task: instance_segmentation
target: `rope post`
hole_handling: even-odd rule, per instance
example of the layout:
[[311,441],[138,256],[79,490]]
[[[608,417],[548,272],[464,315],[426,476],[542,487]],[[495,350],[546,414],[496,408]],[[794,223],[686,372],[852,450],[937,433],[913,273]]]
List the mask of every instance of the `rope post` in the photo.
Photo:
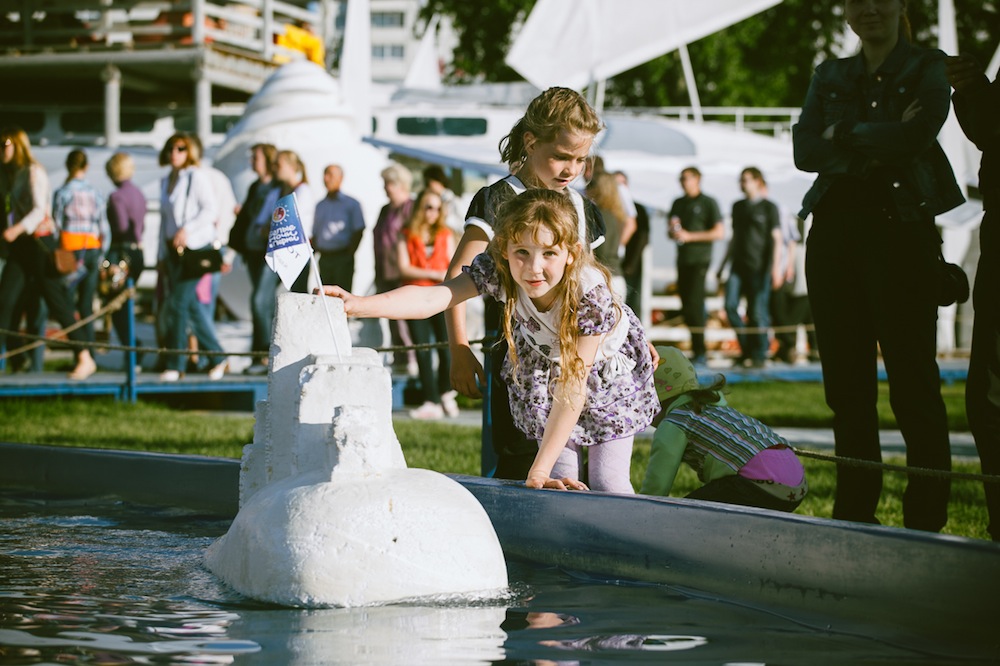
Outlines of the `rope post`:
[[126,283],[126,291],[128,295],[126,303],[128,349],[125,354],[126,372],[126,392],[125,399],[133,405],[137,399],[135,363],[136,359],[135,313],[134,308],[134,298],[135,292],[133,279],[129,276]]

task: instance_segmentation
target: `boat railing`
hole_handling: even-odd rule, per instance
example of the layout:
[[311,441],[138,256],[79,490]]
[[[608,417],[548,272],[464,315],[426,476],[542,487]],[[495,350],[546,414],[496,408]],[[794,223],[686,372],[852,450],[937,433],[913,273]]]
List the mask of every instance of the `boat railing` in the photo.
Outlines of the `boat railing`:
[[696,108],[689,106],[664,106],[660,107],[630,107],[621,110],[630,114],[651,114],[683,122],[691,122],[699,119],[723,123],[733,126],[737,129],[753,131],[780,137],[786,137],[790,134],[792,126],[797,123],[801,112],[801,107],[757,107],[735,106],[716,106]]
[[289,24],[322,25],[318,13],[281,0],[97,0],[69,2],[50,0],[22,0],[16,10],[0,17],[0,55],[54,54],[101,50],[148,50],[208,46],[267,61],[282,61],[303,57],[303,53],[275,44],[277,37],[284,34]]

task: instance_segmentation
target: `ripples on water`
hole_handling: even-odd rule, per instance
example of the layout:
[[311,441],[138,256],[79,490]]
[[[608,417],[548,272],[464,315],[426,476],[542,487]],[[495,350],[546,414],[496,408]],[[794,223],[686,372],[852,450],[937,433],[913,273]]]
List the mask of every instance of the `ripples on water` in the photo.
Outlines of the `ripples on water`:
[[119,503],[61,502],[0,497],[0,664],[255,664],[303,666],[309,664],[725,664],[886,662],[941,663],[946,656],[919,654],[866,637],[837,635],[795,620],[673,590],[667,586],[603,580],[517,562],[508,563],[512,584],[508,597],[488,601],[442,600],[353,609],[286,609],[248,601],[221,585],[201,564],[205,548],[228,528],[229,521],[177,512],[131,508]]

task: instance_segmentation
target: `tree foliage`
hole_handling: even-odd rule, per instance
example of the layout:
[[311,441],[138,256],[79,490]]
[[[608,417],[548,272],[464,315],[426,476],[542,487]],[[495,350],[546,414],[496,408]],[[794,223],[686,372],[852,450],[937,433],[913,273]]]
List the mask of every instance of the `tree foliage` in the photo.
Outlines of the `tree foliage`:
[[421,11],[421,17],[428,20],[435,14],[447,15],[452,18],[458,38],[458,42],[450,69],[446,73],[446,79],[452,83],[468,83],[481,80],[496,82],[518,81],[522,78],[503,62],[511,44],[512,28],[523,23],[536,0],[489,0],[485,2],[470,2],[466,0],[429,0]]
[[[843,2],[815,2],[811,0],[785,0],[774,7],[688,46],[701,103],[708,106],[801,106],[815,65],[834,55],[847,28],[843,19]],[[449,80],[457,83],[481,80],[498,82],[519,80],[519,76],[502,62],[511,44],[511,31],[525,20],[535,0],[496,0],[477,4],[464,0],[430,0],[422,11],[427,19],[435,13],[451,16],[459,39]],[[610,107],[688,105],[690,101],[677,51],[662,56],[608,80],[605,104]],[[1000,39],[1000,0],[954,0],[960,49],[988,63]],[[908,10],[916,44],[937,47],[937,0],[910,0]]]

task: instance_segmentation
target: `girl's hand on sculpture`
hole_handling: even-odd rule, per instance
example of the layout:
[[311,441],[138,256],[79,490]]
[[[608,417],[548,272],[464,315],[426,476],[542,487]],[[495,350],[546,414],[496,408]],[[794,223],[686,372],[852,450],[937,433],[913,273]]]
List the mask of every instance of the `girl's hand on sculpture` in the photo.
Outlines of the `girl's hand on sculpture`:
[[[356,296],[336,285],[324,285],[322,288],[323,295],[330,297],[339,298],[343,301],[345,314],[348,316],[355,316],[359,309],[360,302],[363,297]],[[319,289],[314,290],[318,293]]]

